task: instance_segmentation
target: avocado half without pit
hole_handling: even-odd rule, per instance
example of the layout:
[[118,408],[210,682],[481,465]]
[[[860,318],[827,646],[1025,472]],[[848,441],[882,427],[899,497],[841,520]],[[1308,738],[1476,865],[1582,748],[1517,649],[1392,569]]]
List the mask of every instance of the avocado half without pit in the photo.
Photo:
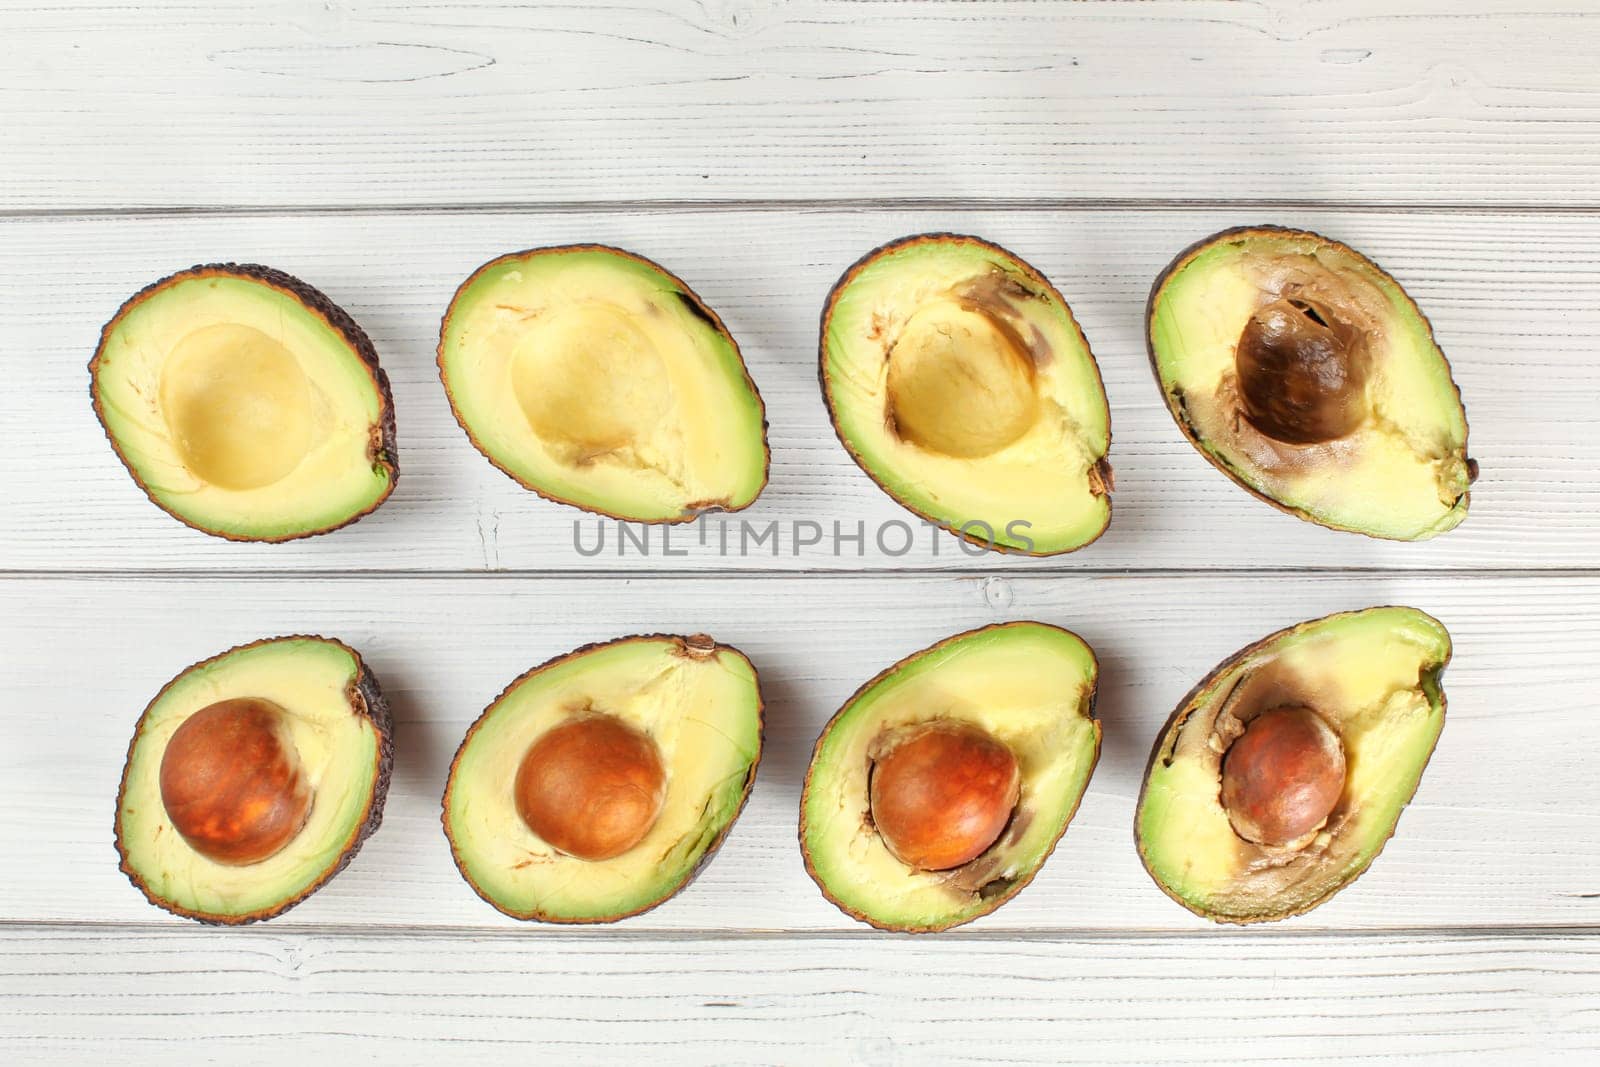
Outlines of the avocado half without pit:
[[1428,321],[1398,282],[1366,257],[1336,241],[1305,231],[1258,226],[1224,231],[1181,252],[1157,279],[1146,310],[1149,354],[1169,409],[1182,431],[1206,458],[1246,490],[1292,514],[1327,527],[1396,540],[1421,540],[1451,529],[1465,519],[1477,464],[1467,456],[1467,423],[1460,395]]
[[392,765],[392,721],[376,681],[355,651],[334,639],[285,636],[238,647],[186,669],[161,690],[140,719],[129,750],[118,797],[115,836],[124,872],[152,903],[174,913],[214,924],[239,924],[270,918],[298,903],[342,869],[380,822]]
[[1247,923],[1279,920],[1317,907],[1367,869],[1387,842],[1420,780],[1443,726],[1446,703],[1440,680],[1451,654],[1450,636],[1438,621],[1414,608],[1378,607],[1312,620],[1268,636],[1224,661],[1185,698],[1156,739],[1138,806],[1135,835],[1145,867],[1164,892],[1191,911],[1218,922]]
[[755,670],[743,654],[704,635],[684,637],[651,634],[588,646],[539,666],[512,683],[468,730],[452,765],[443,801],[443,825],[460,873],[484,900],[513,918],[569,923],[610,922],[653,908],[682,889],[718,848],[746,801],[761,754],[762,702]]
[[1090,646],[1066,630],[1036,622],[1015,622],[959,634],[902,660],[864,685],[829,722],[816,743],[801,802],[800,839],[807,869],[829,900],[852,917],[884,930],[934,933],[992,912],[1020,891],[1037,873],[1075,813],[1098,757],[1101,732],[1093,713],[1098,668]]
[[109,441],[134,479],[155,504],[190,527],[230,540],[283,541],[329,531],[360,519],[387,499],[398,477],[393,406],[389,383],[370,340],[350,316],[319,291],[282,271],[256,265],[222,264],[195,267],[160,280],[130,298],[105,327],[90,366],[92,403]]
[[894,499],[914,513],[975,544],[1038,555],[1070,552],[1098,538],[1110,518],[1109,413],[1098,367],[1082,332],[1059,292],[1033,267],[999,246],[969,235],[930,234],[904,238],[871,252],[847,270],[831,291],[821,320],[820,381],[836,432],[856,463]]
[[735,342],[715,313],[683,282],[654,263],[619,249],[585,245],[509,253],[482,266],[458,288],[442,324],[437,363],[455,416],[475,446],[499,469],[543,497],[616,518],[644,522],[684,522],[706,511],[734,511],[750,506],[766,483],[769,460],[763,404]]

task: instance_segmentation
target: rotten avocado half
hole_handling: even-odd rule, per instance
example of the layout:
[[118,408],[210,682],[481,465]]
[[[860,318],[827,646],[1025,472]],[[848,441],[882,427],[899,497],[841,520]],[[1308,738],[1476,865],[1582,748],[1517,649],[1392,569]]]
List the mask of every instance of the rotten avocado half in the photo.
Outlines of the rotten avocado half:
[[861,687],[825,727],[815,746],[801,801],[800,838],[807,869],[829,900],[851,916],[882,930],[936,932],[988,914],[1016,895],[1038,872],[1074,815],[1098,758],[1101,730],[1093,715],[1098,666],[1091,648],[1071,632],[1039,622],[1013,622],[962,633],[903,659]]
[[1097,364],[1065,300],[1037,270],[1003,248],[969,235],[931,234],[904,238],[874,251],[849,268],[832,290],[822,316],[819,370],[822,389],[838,436],[858,465],[901,505],[975,544],[1038,555],[1068,552],[1092,542],[1104,531],[1110,518],[1109,412]]
[[332,639],[298,636],[269,639],[235,648],[186,669],[164,687],[144,711],[130,746],[117,801],[115,837],[123,871],[152,903],[174,913],[212,924],[239,924],[270,918],[298,903],[342,870],[380,822],[394,754],[390,715],[375,680],[356,651]]
[[1446,706],[1440,678],[1451,656],[1451,638],[1439,621],[1411,607],[1378,607],[1315,619],[1271,635],[1224,661],[1186,697],[1157,737],[1136,813],[1136,839],[1145,867],[1166,894],[1199,916],[1226,923],[1263,923],[1302,913],[1320,905],[1366,870],[1389,839],[1404,808],[1414,793],[1443,726]]
[[231,540],[283,541],[338,529],[375,509],[389,496],[397,478],[394,413],[389,385],[371,342],[351,317],[313,287],[283,272],[255,265],[224,264],[195,267],[156,282],[129,299],[105,327],[90,366],[93,406],[115,451],[149,499],[192,528]]
[[1459,393],[1428,321],[1398,282],[1370,260],[1343,244],[1306,231],[1257,226],[1224,231],[1181,252],[1156,281],[1146,310],[1149,353],[1167,405],[1182,431],[1206,458],[1241,486],[1287,512],[1324,526],[1395,540],[1422,540],[1453,528],[1465,518],[1476,465],[1466,454],[1468,426]]
[[588,245],[539,249],[502,256],[481,267],[459,287],[442,324],[437,363],[456,418],[474,444],[495,466],[541,496],[612,517],[643,522],[684,522],[711,510],[734,511],[750,506],[766,483],[769,459],[762,402],[734,341],[720,320],[683,282],[654,263],[619,249]]
[[746,801],[760,757],[763,707],[755,670],[743,654],[706,636],[650,635],[588,646],[539,666],[513,682],[470,728],[453,761],[443,801],[443,825],[460,873],[485,901],[514,918],[569,923],[610,922],[653,908],[682,889],[720,845]]

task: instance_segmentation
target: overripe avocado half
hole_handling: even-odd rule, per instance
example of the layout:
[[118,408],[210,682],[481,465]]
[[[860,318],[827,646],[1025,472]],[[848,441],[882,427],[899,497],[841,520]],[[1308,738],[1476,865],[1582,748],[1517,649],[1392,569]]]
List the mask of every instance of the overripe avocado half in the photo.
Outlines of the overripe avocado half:
[[[1227,658],[1184,698],[1156,739],[1139,800],[1135,829],[1139,853],[1150,875],[1167,895],[1198,915],[1219,922],[1243,924],[1279,920],[1317,907],[1365,871],[1385,845],[1419,782],[1444,724],[1445,698],[1440,679],[1451,655],[1451,638],[1441,623],[1415,608],[1385,606],[1327,616],[1279,631]],[[1229,806],[1228,769],[1237,748],[1272,712],[1307,708],[1336,740],[1341,753],[1325,820],[1290,829],[1295,840],[1250,840],[1243,832],[1260,835],[1240,800]],[[1290,745],[1256,762],[1254,784],[1277,791],[1266,803],[1302,804],[1315,769]]]
[[[453,761],[443,800],[443,825],[461,875],[484,900],[511,917],[562,923],[610,922],[649,910],[682,890],[720,846],[748,797],[761,755],[763,705],[755,669],[742,653],[703,636],[641,635],[584,647],[538,666],[513,682],[471,726]],[[531,791],[558,810],[542,814],[576,841],[632,820],[634,831],[599,858],[580,858],[575,842],[556,844],[535,832],[525,801]],[[593,724],[610,724],[611,733],[539,761],[553,739]],[[635,767],[619,766],[637,752],[619,749],[617,734],[654,754],[656,780],[642,786]],[[642,810],[637,797],[653,787],[657,793]]]
[[[241,924],[274,917],[303,900],[345,867],[380,823],[393,763],[392,719],[377,682],[354,649],[330,638],[294,636],[267,639],[236,647],[185,669],[162,689],[142,714],[130,745],[118,796],[114,834],[123,872],[153,905],[210,924]],[[285,840],[265,858],[254,859],[255,840],[275,832]],[[295,792],[305,804],[290,817],[279,817]]]
[[[799,835],[807,869],[826,897],[850,916],[883,930],[936,933],[995,911],[1031,881],[1066,830],[1097,762],[1102,729],[1093,715],[1098,669],[1093,650],[1072,632],[1039,622],[1012,622],[961,633],[901,660],[862,686],[827,724],[815,746],[801,801]],[[937,729],[979,730],[978,737],[1003,746],[1015,761],[1017,789],[994,843],[957,867],[924,870],[901,859],[874,818],[883,816],[874,782],[891,756]],[[933,765],[937,778],[916,783],[910,801],[922,810],[934,838],[970,823],[974,766],[948,761]]]
[[688,522],[705,511],[737,511],[751,505],[766,483],[769,462],[764,406],[735,342],[718,317],[685,283],[648,259],[604,245],[579,245],[523,251],[502,256],[479,268],[459,287],[442,322],[437,362],[455,417],[476,447],[501,471],[545,498],[620,519],[657,523]]
[[1225,230],[1182,251],[1155,281],[1147,307],[1147,347],[1167,405],[1183,433],[1210,462],[1251,493],[1289,513],[1324,526],[1395,540],[1423,540],[1453,528],[1465,518],[1477,464],[1466,455],[1468,426],[1458,390],[1427,319],[1395,279],[1350,247],[1311,232],[1264,226]]
[[118,457],[152,502],[185,524],[214,536],[243,541],[284,541],[330,531],[360,519],[387,499],[398,477],[393,406],[389,383],[370,340],[350,316],[319,291],[282,271],[251,264],[213,264],[190,268],[154,283],[128,299],[105,327],[90,366],[93,407]]
[[973,543],[1037,556],[1079,549],[1101,535],[1110,519],[1109,412],[1099,370],[1086,340],[1061,294],[1032,266],[998,246],[970,235],[930,234],[907,237],[873,251],[849,268],[831,291],[821,318],[820,383],[838,436],[856,463],[899,504]]

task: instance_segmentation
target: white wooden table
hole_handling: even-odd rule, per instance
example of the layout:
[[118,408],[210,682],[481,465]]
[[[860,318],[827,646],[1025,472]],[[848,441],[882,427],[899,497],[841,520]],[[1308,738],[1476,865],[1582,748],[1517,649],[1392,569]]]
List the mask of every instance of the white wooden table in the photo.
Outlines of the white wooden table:
[[[726,1],[544,4],[320,2],[149,4],[0,2],[0,984],[0,1061],[495,1061],[749,1063],[1415,1061],[1573,1064],[1600,1050],[1600,24],[1593,0],[1494,5],[1447,0],[1051,4]],[[1113,411],[1116,514],[1107,537],[1079,554],[1039,561],[972,555],[924,535],[905,557],[867,554],[579,556],[573,512],[524,493],[477,456],[451,419],[432,363],[438,316],[461,277],[507,249],[578,240],[615,242],[663,262],[695,286],[738,336],[769,408],[774,469],[751,520],[880,523],[904,515],[852,465],[830,432],[815,380],[816,318],[828,286],[855,256],[885,239],[926,228],[973,231],[1012,247],[1050,275],[1073,305],[1099,357]],[[1466,398],[1481,476],[1467,524],[1431,544],[1389,545],[1307,526],[1249,499],[1184,443],[1162,406],[1142,349],[1141,314],[1148,283],[1177,248],[1227,224],[1299,224],[1346,240],[1389,267],[1430,314]],[[1238,646],[1290,621],[1379,602],[1412,603],[1441,617],[1456,636],[1448,728],[1397,837],[1369,875],[1311,916],[1248,932],[1211,928],[1166,900],[1140,869],[1131,841],[1132,804],[1153,732],[1193,680]],[[451,866],[437,816],[446,764],[464,728],[513,675],[579,643],[642,630],[702,631],[743,647],[759,666],[769,703],[767,753],[749,808],[705,876],[661,909],[611,928],[553,930],[504,920],[474,896]],[[1034,885],[997,914],[942,937],[880,936],[840,916],[805,878],[795,840],[798,793],[815,733],[855,685],[900,656],[964,627],[1025,616],[1071,626],[1102,654],[1104,755],[1076,821]],[[100,438],[84,372],[100,325],[140,284],[197,261],[265,261],[321,286],[367,327],[395,384],[403,476],[392,502],[350,530],[281,547],[226,544],[185,529],[147,504]],[[242,640],[305,630],[341,636],[366,652],[396,706],[399,755],[385,823],[346,873],[280,921],[214,932],[152,910],[116,871],[110,823],[121,760],[138,710],[177,668]]]

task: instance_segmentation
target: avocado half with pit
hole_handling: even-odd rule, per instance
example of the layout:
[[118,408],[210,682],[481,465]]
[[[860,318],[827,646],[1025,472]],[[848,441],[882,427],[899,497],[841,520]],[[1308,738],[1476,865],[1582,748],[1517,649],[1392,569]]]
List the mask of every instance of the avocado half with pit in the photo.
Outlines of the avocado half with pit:
[[241,924],[276,916],[304,899],[345,867],[381,820],[393,759],[391,718],[375,679],[354,649],[328,638],[297,636],[268,639],[237,647],[187,668],[160,691],[139,720],[129,751],[118,796],[114,833],[123,871],[150,902],[173,913],[213,924]]
[[105,327],[90,366],[93,407],[117,455],[151,501],[187,526],[234,541],[284,541],[339,529],[373,511],[390,495],[398,476],[393,405],[389,383],[369,338],[349,315],[319,291],[286,273],[258,265],[218,264],[195,267],[162,279],[129,298]]
[[718,849],[748,797],[761,754],[763,706],[755,670],[745,655],[706,636],[648,635],[588,646],[547,662],[515,680],[470,728],[452,764],[443,800],[443,825],[461,875],[484,900],[511,917],[563,923],[611,922],[651,909],[681,890]]
[[855,462],[900,505],[972,543],[1035,556],[1073,551],[1097,539],[1110,519],[1109,412],[1099,370],[1085,338],[1061,294],[1032,266],[999,246],[972,236],[929,234],[904,238],[869,253],[846,271],[829,295],[821,321],[820,383],[836,432]]
[[1203,918],[1239,924],[1279,920],[1317,907],[1365,871],[1383,848],[1419,783],[1443,726],[1446,706],[1440,678],[1451,657],[1451,637],[1439,621],[1410,607],[1378,607],[1311,620],[1271,635],[1226,659],[1185,698],[1157,737],[1136,813],[1136,840],[1146,869],[1166,894]]
[[800,840],[808,871],[830,901],[851,916],[885,931],[937,932],[988,914],[1016,895],[1038,872],[1074,815],[1098,759],[1101,731],[1093,713],[1098,671],[1091,647],[1070,631],[1038,622],[1013,622],[956,635],[902,660],[862,686],[825,727],[815,746],[801,801]]
[[1477,464],[1467,456],[1467,422],[1457,386],[1427,319],[1397,281],[1358,251],[1314,233],[1270,226],[1225,230],[1181,252],[1153,285],[1147,309],[1147,346],[1168,407],[1183,433],[1210,462],[1251,493],[1291,514],[1327,527],[1396,540],[1423,540],[1453,528],[1465,518]]
[[716,314],[682,281],[649,260],[612,247],[581,245],[509,253],[482,266],[458,288],[442,324],[437,363],[455,416],[473,443],[496,467],[542,497],[616,518],[657,524],[689,521],[705,511],[737,511],[751,505],[766,483],[769,462],[764,406],[733,339]]

